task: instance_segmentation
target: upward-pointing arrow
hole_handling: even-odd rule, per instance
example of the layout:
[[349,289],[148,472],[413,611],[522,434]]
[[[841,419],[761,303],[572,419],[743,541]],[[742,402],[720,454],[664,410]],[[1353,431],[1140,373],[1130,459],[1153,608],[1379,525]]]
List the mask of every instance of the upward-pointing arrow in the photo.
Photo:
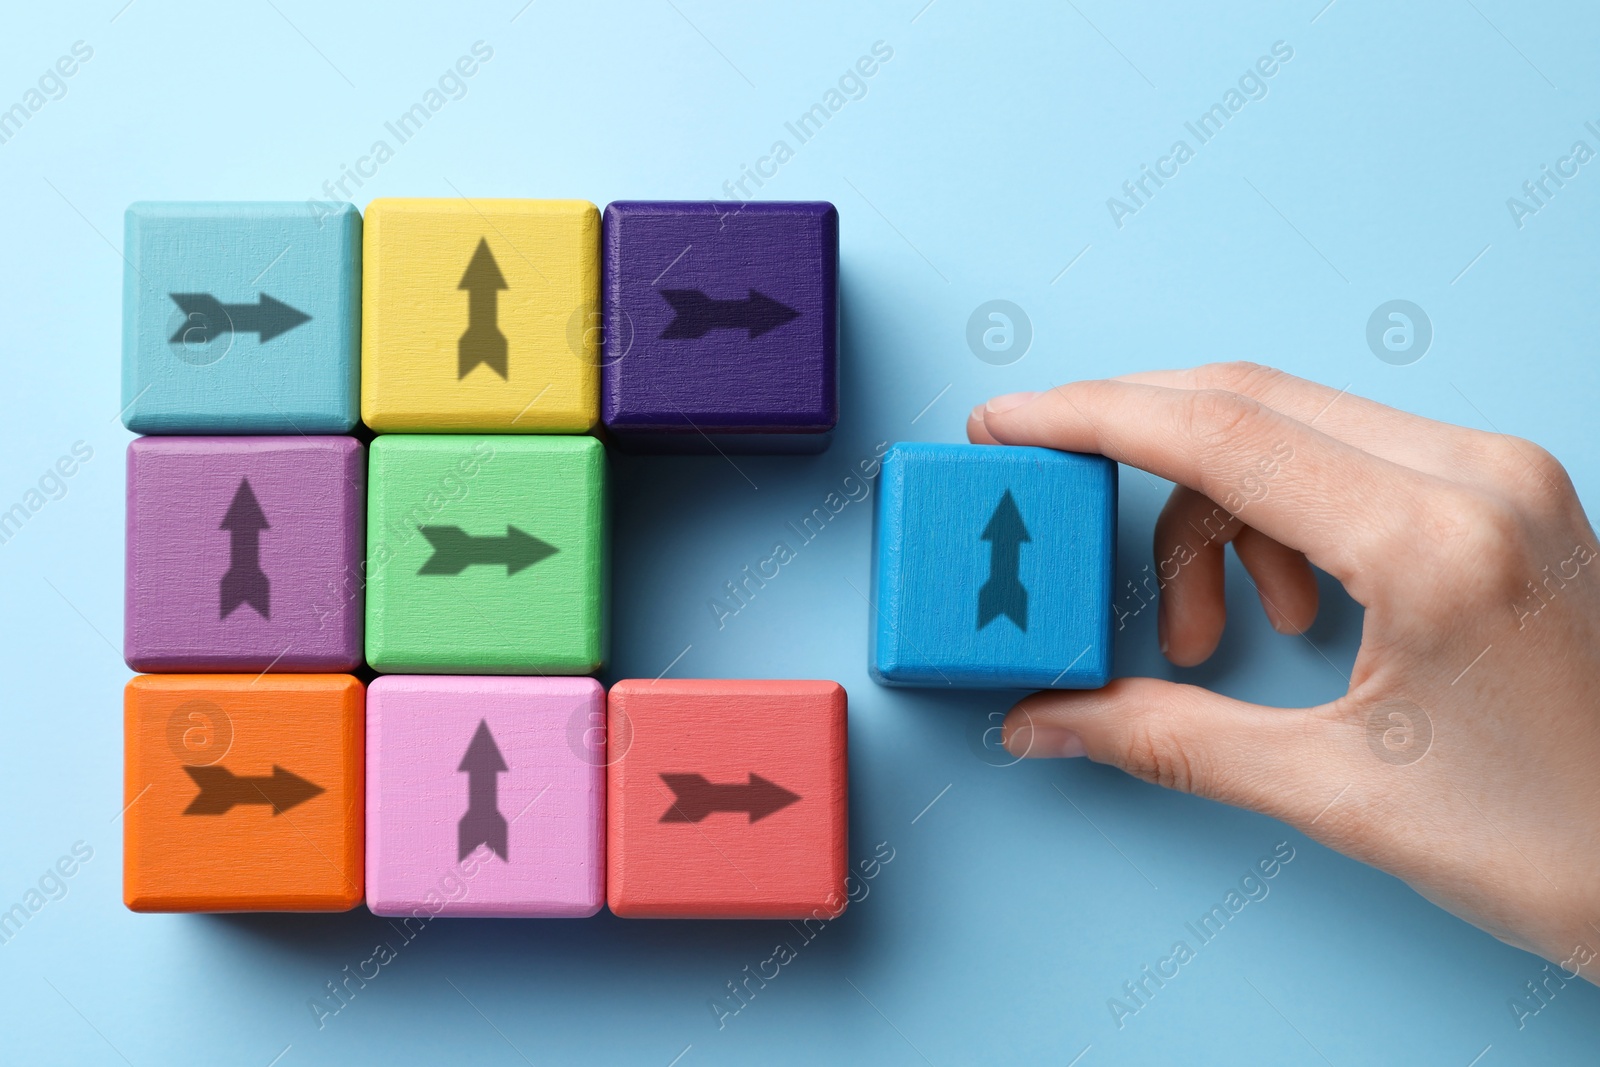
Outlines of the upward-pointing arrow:
[[1011,492],[1007,488],[979,538],[991,544],[989,576],[979,592],[977,629],[981,630],[990,622],[1002,615],[1010,618],[1021,631],[1026,632],[1028,618],[1028,594],[1020,579],[1020,544],[1032,541]]
[[270,582],[260,565],[260,531],[271,528],[247,478],[241,481],[218,528],[230,531],[230,563],[220,582],[220,617],[226,619],[232,611],[244,604],[249,603],[263,619],[270,619]]
[[487,365],[504,379],[508,379],[508,342],[497,326],[497,293],[508,286],[485,239],[481,239],[457,288],[469,291],[469,324],[458,343],[458,378],[463,378],[479,364]]
[[169,293],[184,315],[184,321],[169,339],[169,343],[205,344],[224,333],[239,332],[256,332],[263,344],[310,320],[311,316],[264,293],[259,294],[257,304],[224,304],[211,293]]
[[508,860],[508,824],[502,813],[498,810],[497,791],[498,775],[509,769],[494,739],[485,719],[481,720],[458,767],[458,772],[468,774],[468,808],[458,823],[458,860],[463,860],[480,845],[486,845],[504,861]]

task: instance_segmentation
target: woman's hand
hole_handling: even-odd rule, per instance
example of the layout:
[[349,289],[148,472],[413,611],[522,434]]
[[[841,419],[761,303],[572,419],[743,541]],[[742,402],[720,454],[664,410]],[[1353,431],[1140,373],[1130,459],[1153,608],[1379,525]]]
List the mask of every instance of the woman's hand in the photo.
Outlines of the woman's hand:
[[1198,665],[1215,650],[1224,625],[1224,544],[1232,542],[1274,627],[1287,635],[1304,632],[1317,612],[1313,564],[1338,579],[1367,612],[1348,693],[1320,707],[1266,708],[1164,680],[1127,677],[1095,692],[1041,692],[1020,702],[1005,722],[1005,744],[1017,756],[1087,756],[1149,781],[1273,815],[1335,849],[1397,875],[1429,899],[1513,945],[1529,949],[1593,981],[1600,975],[1600,545],[1562,465],[1533,443],[1423,419],[1261,366],[1232,364],[1069,384],[1044,393],[1000,396],[971,413],[971,440],[1098,453],[1178,483],[1155,528],[1161,650],[1177,665]]

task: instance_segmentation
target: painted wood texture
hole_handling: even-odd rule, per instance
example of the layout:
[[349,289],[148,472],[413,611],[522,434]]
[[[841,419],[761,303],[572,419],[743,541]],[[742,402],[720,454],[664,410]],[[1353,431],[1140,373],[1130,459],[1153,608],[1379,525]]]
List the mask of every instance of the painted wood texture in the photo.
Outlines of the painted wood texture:
[[359,329],[361,310],[361,217],[352,205],[330,206],[315,214],[303,203],[218,203],[134,203],[125,213],[122,382],[123,422],[134,432],[169,434],[240,433],[343,433],[357,422]]
[[606,463],[603,445],[591,437],[532,436],[382,435],[371,446],[367,573],[367,659],[378,671],[410,673],[580,675],[597,670],[605,656],[607,611],[607,552]]
[[168,675],[135,677],[125,687],[124,810],[124,902],[134,911],[342,911],[355,907],[363,898],[363,687],[350,675],[261,675]]
[[1109,680],[1112,660],[1112,589],[1115,571],[1117,481],[1115,464],[1101,457],[1022,447],[900,443],[884,455],[875,520],[870,667],[874,678],[882,683],[925,686],[1097,688]]
[[384,432],[585,433],[598,422],[599,262],[600,217],[594,204],[575,200],[474,200],[452,199],[377,199],[368,205],[365,232],[361,410],[367,425]]
[[599,682],[586,678],[383,676],[369,686],[367,706],[367,904],[375,914],[392,916],[583,917],[595,914],[604,902],[605,696]]
[[603,226],[603,282],[605,319],[602,419],[620,443],[639,449],[702,448],[709,434],[722,450],[765,451],[822,450],[838,417],[838,213],[826,202],[756,202],[750,203],[622,201],[607,206]]
[[131,442],[127,451],[125,660],[139,671],[336,671],[357,668],[362,656],[362,561],[365,507],[365,450],[353,437],[145,437]]
[[845,690],[832,681],[706,680],[620,680],[608,697],[608,904],[615,915],[632,918],[830,918],[842,912],[846,902],[848,788]]

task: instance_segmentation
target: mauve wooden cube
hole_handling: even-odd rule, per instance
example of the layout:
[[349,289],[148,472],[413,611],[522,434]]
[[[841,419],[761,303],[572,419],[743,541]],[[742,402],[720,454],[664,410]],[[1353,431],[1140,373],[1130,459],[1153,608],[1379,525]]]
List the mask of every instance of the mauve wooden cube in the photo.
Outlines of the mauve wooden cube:
[[363,581],[366,457],[360,442],[345,436],[245,436],[237,437],[143,437],[131,442],[127,456],[126,572],[124,656],[130,668],[146,672],[271,671],[351,671],[362,663]]
[[819,452],[828,446],[838,415],[838,213],[827,202],[681,202],[625,201],[608,205],[602,223],[602,293],[605,327],[602,374],[602,419],[616,444],[638,451]]

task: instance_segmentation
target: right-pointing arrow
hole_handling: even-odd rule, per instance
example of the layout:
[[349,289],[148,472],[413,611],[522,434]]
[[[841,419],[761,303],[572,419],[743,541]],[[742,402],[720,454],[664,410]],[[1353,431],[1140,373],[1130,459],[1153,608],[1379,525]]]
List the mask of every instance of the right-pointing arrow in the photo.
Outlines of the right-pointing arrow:
[[746,330],[751,340],[800,317],[799,312],[756,290],[750,289],[746,299],[722,300],[710,298],[701,290],[661,290],[661,295],[671,306],[676,315],[661,334],[661,339],[696,339],[715,329]]
[[256,304],[224,304],[211,293],[170,293],[169,297],[176,303],[184,316],[184,322],[169,339],[169,343],[206,344],[223,333],[240,332],[256,332],[263,344],[311,320],[311,316],[264,293],[259,294]]
[[200,790],[183,812],[184,815],[222,815],[237,805],[266,805],[271,807],[273,815],[278,815],[324,792],[324,788],[278,766],[274,765],[270,776],[239,776],[220,765],[206,766],[184,766],[185,770]]
[[708,781],[703,774],[662,773],[661,777],[675,795],[673,802],[659,821],[697,823],[713,812],[745,812],[752,823],[803,799],[798,795],[750,771],[747,783],[718,784]]
[[506,536],[471,536],[457,526],[418,526],[419,530],[432,546],[433,552],[418,571],[418,575],[456,575],[474,564],[505,565],[508,577],[556,553],[559,549],[508,524]]

